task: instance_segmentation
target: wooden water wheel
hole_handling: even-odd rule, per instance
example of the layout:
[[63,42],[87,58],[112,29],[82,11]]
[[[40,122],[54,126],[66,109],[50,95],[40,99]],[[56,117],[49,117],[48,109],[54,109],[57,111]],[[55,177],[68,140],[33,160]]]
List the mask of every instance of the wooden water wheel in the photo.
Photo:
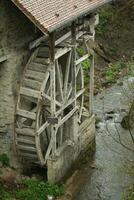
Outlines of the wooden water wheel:
[[[70,32],[58,39],[55,43],[55,56],[54,63],[51,63],[49,57],[49,49],[47,45],[41,44],[32,54],[25,68],[23,76],[21,81],[18,100],[16,110],[15,135],[16,145],[18,156],[27,160],[32,163],[38,163],[42,166],[46,164],[48,158],[57,155],[59,151],[63,148],[65,144],[69,145],[73,144],[75,137],[75,132],[78,132],[77,128],[81,122],[84,106],[83,108],[84,100],[84,84],[83,71],[82,67],[81,62],[88,58],[88,54],[82,57],[79,56],[75,51],[74,45],[65,45],[66,38],[70,37]],[[83,34],[79,32],[79,36],[77,38]]]

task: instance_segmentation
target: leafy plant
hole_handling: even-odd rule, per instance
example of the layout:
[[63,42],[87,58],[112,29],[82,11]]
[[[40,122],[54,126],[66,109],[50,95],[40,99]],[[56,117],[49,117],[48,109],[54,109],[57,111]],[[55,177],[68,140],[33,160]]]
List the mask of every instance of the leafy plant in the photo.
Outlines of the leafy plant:
[[63,186],[55,185],[51,184],[47,182],[41,182],[37,180],[25,180],[25,182],[24,180],[22,184],[23,186],[25,188],[16,192],[16,199],[23,200],[43,200],[47,199],[47,195],[51,195],[52,196],[57,197],[63,194],[64,192]]
[[106,27],[109,23],[110,19],[112,19],[112,18],[114,14],[113,15],[113,10],[108,7],[108,9],[106,8],[102,8],[99,13],[100,18],[100,22],[96,29],[96,33],[99,35],[103,35],[105,33],[106,29]]
[[[90,61],[91,60],[87,59],[85,60],[81,63],[82,65],[84,71],[85,69],[85,71],[89,69],[91,65]],[[80,57],[84,56],[86,54],[84,50],[84,49],[79,47],[78,49],[77,47],[77,52]]]
[[118,74],[121,70],[122,69],[126,67],[126,64],[122,62],[118,62],[111,64],[107,70],[106,71],[106,80],[110,82],[113,82],[117,76]]
[[1,154],[0,157],[0,162],[1,162],[3,166],[9,166],[9,159],[7,155],[8,154]]
[[0,200],[11,200],[11,196],[10,193],[7,192],[4,187],[0,184]]

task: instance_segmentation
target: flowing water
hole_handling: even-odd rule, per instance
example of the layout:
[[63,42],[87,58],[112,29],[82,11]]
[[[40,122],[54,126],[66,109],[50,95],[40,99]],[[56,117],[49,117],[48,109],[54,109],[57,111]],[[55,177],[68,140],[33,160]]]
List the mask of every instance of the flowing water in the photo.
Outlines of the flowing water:
[[134,78],[126,78],[122,81],[120,81],[116,84],[110,88],[98,95],[95,100],[95,112],[100,121],[97,125],[96,142],[96,152],[94,162],[94,166],[92,170],[90,167],[86,171],[86,178],[83,185],[81,186],[79,191],[75,195],[75,200],[122,200],[123,192],[130,186],[134,183],[134,143],[132,142],[131,133],[134,137],[134,130],[130,132],[122,127],[120,122],[121,122],[123,117],[127,114],[130,107],[131,102],[134,97]]

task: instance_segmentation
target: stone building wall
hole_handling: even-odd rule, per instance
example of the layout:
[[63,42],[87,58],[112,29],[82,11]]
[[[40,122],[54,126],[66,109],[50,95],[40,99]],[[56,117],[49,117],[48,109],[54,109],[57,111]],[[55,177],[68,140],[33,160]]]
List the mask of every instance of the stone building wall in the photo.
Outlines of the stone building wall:
[[[35,28],[33,24],[14,6],[10,0],[0,0],[0,56],[4,54],[10,56],[6,62],[0,63],[0,154],[5,153],[10,157],[13,155],[14,144],[13,142],[14,134],[14,119],[15,107],[17,96],[17,91],[22,74],[24,68],[28,58],[29,58],[30,53],[28,49],[28,45],[30,41],[34,39],[39,33],[35,32]],[[11,160],[13,160],[14,155]]]

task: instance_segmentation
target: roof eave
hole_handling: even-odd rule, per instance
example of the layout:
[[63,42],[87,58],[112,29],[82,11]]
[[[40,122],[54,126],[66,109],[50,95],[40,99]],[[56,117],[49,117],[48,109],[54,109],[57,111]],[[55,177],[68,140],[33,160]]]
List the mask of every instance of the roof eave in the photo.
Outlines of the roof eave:
[[65,21],[64,22],[59,24],[60,25],[56,25],[47,29],[41,24],[36,20],[37,19],[33,17],[30,12],[29,12],[20,4],[18,0],[11,0],[26,16],[43,34],[48,34],[52,32],[61,27],[65,26],[69,23],[70,23],[83,16],[95,11],[96,10],[106,4],[112,2],[112,0],[105,0],[97,6],[91,7],[93,8],[88,9],[80,14],[74,16],[70,19]]

